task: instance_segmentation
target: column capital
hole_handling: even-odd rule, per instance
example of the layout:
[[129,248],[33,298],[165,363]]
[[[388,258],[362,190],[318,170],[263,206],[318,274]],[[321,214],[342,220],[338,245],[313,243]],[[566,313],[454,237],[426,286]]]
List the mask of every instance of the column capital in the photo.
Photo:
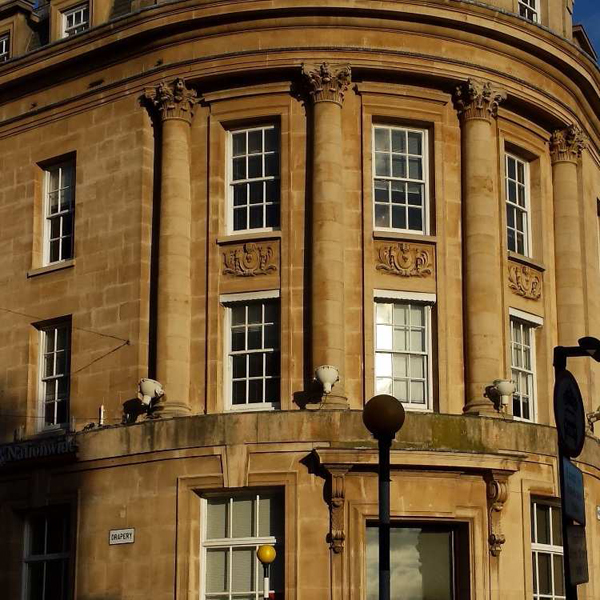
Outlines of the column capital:
[[302,74],[308,88],[311,99],[315,104],[319,102],[333,102],[342,105],[345,93],[351,81],[351,70],[350,65],[331,65],[326,62],[316,65],[302,64]]
[[552,163],[561,162],[577,162],[586,146],[586,140],[581,129],[576,125],[572,124],[561,130],[555,130],[552,134],[550,141],[550,153]]
[[506,99],[507,95],[506,91],[494,85],[488,81],[483,81],[475,79],[469,79],[455,89],[454,99],[459,116],[464,120],[477,119],[481,119],[489,121],[497,116],[499,104]]
[[194,105],[198,102],[197,93],[194,89],[187,88],[186,83],[182,78],[177,78],[169,83],[161,82],[155,87],[146,89],[144,96],[146,100],[159,114],[163,122],[170,119],[176,119],[183,120],[190,123],[193,116]]

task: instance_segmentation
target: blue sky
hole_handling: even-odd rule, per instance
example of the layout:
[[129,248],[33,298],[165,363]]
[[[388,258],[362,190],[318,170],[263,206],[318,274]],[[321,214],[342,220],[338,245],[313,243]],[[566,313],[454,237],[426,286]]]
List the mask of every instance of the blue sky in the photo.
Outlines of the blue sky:
[[596,52],[600,54],[600,2],[597,0],[575,0],[573,20],[574,24],[583,24],[589,37],[592,41]]

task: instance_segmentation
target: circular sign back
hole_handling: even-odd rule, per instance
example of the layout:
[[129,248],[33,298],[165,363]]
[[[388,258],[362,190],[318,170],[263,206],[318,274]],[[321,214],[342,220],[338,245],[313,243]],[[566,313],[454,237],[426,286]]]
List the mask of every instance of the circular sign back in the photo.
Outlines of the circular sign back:
[[554,388],[554,410],[559,444],[563,453],[570,458],[575,458],[581,453],[585,440],[585,412],[582,397],[576,379],[569,371],[564,370],[557,375]]

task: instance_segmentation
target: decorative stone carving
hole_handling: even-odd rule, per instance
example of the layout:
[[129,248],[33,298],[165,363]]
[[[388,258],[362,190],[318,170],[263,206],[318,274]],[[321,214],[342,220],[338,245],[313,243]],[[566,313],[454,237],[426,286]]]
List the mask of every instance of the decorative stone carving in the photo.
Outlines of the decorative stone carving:
[[528,266],[511,264],[508,269],[509,287],[513,293],[528,299],[539,300],[542,294],[542,279],[540,274]]
[[343,552],[345,540],[345,476],[349,469],[347,466],[328,466],[327,469],[330,476],[331,489],[330,504],[330,533],[329,537],[330,549],[336,554]]
[[505,100],[507,96],[506,91],[493,85],[492,83],[475,79],[468,79],[466,82],[457,87],[454,95],[454,99],[457,110],[460,117],[465,120],[474,119],[483,119],[489,121],[497,116],[498,107],[501,102]]
[[340,105],[343,103],[344,95],[351,81],[351,69],[349,65],[331,65],[326,62],[324,62],[319,65],[302,65],[302,74],[309,90],[310,95],[314,103],[321,102],[334,102]]
[[278,267],[275,261],[276,252],[272,244],[247,243],[242,246],[237,247],[223,252],[223,274],[239,277],[251,277],[261,275],[267,275],[277,271]]
[[550,141],[550,152],[552,162],[577,162],[586,146],[586,140],[580,128],[573,124],[562,130],[555,130],[552,135]]
[[403,277],[428,277],[432,275],[433,271],[432,260],[431,261],[432,250],[426,247],[408,243],[403,242],[399,243],[380,245],[377,252],[376,265],[376,269],[384,272]]
[[488,542],[492,556],[498,557],[506,540],[504,535],[501,531],[500,514],[508,498],[508,474],[497,471],[492,471],[486,476],[487,488],[488,510]]
[[161,82],[157,87],[146,89],[144,96],[147,102],[157,110],[163,121],[170,119],[177,119],[184,120],[190,123],[193,115],[194,106],[198,102],[196,90],[187,88],[184,79],[178,78],[170,83]]

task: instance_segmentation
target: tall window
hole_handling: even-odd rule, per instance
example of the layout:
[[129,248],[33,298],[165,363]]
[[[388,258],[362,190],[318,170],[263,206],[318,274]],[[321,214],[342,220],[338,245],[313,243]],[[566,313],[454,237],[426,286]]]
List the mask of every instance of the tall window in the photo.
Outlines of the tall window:
[[561,522],[561,512],[560,507],[539,501],[533,501],[531,509],[531,516],[532,520],[531,527],[533,583],[533,600],[565,600],[563,561],[563,548]]
[[45,264],[50,264],[70,259],[73,255],[74,206],[75,200],[75,165],[74,160],[48,167],[45,171],[45,241],[44,246]]
[[388,229],[411,232],[428,233],[427,132],[423,130],[385,126],[374,126],[373,166],[374,170],[374,228],[379,229]]
[[41,347],[42,351],[41,362],[40,392],[44,427],[49,428],[64,425],[68,422],[70,377],[70,343],[71,331],[70,322],[62,322],[41,329]]
[[0,35],[0,63],[7,61],[10,57],[10,34],[6,33]]
[[530,256],[531,250],[530,245],[529,200],[529,165],[524,161],[510,154],[506,154],[505,178],[506,192],[507,227],[508,249],[525,256]]
[[[393,525],[390,532],[391,562],[391,598],[405,598],[413,600],[462,600],[470,597],[469,583],[470,577],[469,568],[468,525],[459,523],[451,524],[436,524],[430,523],[404,523]],[[368,524],[366,534],[366,564],[367,600],[378,600],[378,527]]]
[[262,492],[231,497],[210,497],[205,500],[204,551],[204,587],[203,600],[262,600],[263,579],[261,566],[256,556],[257,547],[264,544],[274,545],[278,556],[271,567],[271,590],[277,598],[283,599],[283,575],[284,505],[283,498],[280,494]]
[[535,325],[511,316],[510,323],[511,371],[516,387],[513,397],[513,416],[519,419],[531,421],[536,421],[535,373]]
[[63,18],[63,37],[68,37],[79,33],[89,29],[89,7],[88,3],[84,3],[64,11],[62,14]]
[[280,328],[279,301],[275,299],[234,303],[227,307],[230,325],[228,360],[231,406],[233,409],[246,408],[261,408],[278,407],[280,400],[280,355],[279,346]]
[[522,18],[523,17],[528,20],[535,22],[539,22],[539,17],[537,0],[518,0],[519,14]]
[[279,130],[275,125],[264,126],[234,131],[230,132],[231,160],[230,193],[231,211],[231,223],[230,228],[233,232],[261,229],[277,229],[280,224],[280,175]]
[[68,505],[51,508],[31,515],[28,519],[25,549],[25,600],[67,600],[70,596],[69,569],[70,547],[70,514]]
[[394,302],[379,300],[376,304],[375,375],[376,393],[390,394],[396,397],[408,407],[419,409],[431,409],[431,404],[431,329],[430,306],[419,302],[409,301],[400,301]]

